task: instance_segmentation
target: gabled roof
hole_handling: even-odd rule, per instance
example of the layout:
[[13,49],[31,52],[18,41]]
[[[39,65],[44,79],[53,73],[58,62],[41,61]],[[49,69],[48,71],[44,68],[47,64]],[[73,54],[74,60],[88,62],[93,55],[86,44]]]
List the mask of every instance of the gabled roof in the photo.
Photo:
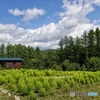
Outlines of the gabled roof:
[[22,61],[22,59],[20,58],[0,58],[0,61]]

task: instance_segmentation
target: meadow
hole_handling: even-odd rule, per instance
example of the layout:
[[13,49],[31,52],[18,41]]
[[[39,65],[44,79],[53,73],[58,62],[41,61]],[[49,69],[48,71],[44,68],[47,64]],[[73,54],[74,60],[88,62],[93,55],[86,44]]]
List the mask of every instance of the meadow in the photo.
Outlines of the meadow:
[[[9,70],[0,70],[0,100],[6,100],[4,99],[10,100],[14,100],[14,96],[16,95],[20,97],[21,100],[99,100],[100,96],[100,71],[93,72],[85,71],[64,71],[46,70],[42,70],[22,69],[18,70],[16,69],[13,69]],[[90,96],[84,95],[75,96],[71,97],[70,94],[71,90],[72,91],[79,93],[97,92],[98,94],[98,96]],[[11,94],[10,96],[6,93],[2,93],[3,88],[4,89],[7,90]]]

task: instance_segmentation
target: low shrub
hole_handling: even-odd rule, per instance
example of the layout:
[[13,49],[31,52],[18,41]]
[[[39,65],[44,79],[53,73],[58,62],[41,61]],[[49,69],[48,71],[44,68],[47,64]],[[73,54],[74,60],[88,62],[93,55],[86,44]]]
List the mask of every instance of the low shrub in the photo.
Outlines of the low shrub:
[[9,74],[8,73],[5,77],[6,82],[8,83],[12,81],[13,83],[14,81],[13,76]]
[[39,96],[45,97],[46,96],[46,92],[45,88],[41,88],[39,92]]
[[85,84],[85,80],[84,77],[80,77],[80,82],[81,84]]
[[37,81],[35,87],[35,92],[37,92],[38,93],[43,86],[41,82],[39,81]]
[[24,80],[19,80],[18,82],[18,86],[19,92],[23,95],[29,94],[28,93],[28,88]]
[[9,86],[10,90],[16,93],[17,91],[17,86],[15,84],[9,83]]
[[1,74],[0,76],[0,85],[4,84],[5,83],[5,79]]
[[68,76],[66,76],[65,79],[64,79],[66,83],[70,83],[70,80]]
[[45,72],[46,76],[52,76],[52,70],[46,70]]
[[70,82],[70,86],[73,87],[75,83],[74,79],[71,79]]
[[68,92],[70,87],[69,84],[64,84],[64,86],[63,86],[66,92]]
[[58,79],[56,80],[57,84],[57,87],[60,88],[63,86],[63,79]]
[[49,94],[52,95],[54,95],[56,91],[56,89],[52,87],[49,89]]
[[31,82],[27,82],[27,85],[28,91],[34,91],[34,84]]
[[29,99],[32,100],[36,100],[36,94],[32,91],[30,91],[29,94]]
[[43,77],[39,77],[39,81],[44,82],[45,81],[45,77],[41,76]]
[[43,85],[46,90],[46,91],[50,89],[50,84],[47,80],[45,81],[44,81]]
[[56,80],[52,80],[50,83],[50,86],[56,89],[57,88],[57,84]]

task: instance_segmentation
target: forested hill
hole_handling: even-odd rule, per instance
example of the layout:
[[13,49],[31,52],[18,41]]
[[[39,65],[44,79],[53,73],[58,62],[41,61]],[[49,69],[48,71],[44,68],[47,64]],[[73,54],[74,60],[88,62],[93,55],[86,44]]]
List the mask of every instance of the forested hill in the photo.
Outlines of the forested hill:
[[97,27],[95,31],[91,29],[89,32],[87,32],[85,31],[81,37],[78,37],[74,38],[70,36],[66,36],[62,38],[61,39],[59,42],[59,48],[55,49],[41,50],[40,49],[38,46],[35,50],[34,48],[29,46],[27,48],[25,45],[19,44],[11,45],[13,44],[4,45],[6,44],[1,44],[0,47],[0,57],[19,57],[23,59],[23,68],[43,69],[48,69],[65,70],[91,70],[93,71],[100,70],[100,29],[98,28]]

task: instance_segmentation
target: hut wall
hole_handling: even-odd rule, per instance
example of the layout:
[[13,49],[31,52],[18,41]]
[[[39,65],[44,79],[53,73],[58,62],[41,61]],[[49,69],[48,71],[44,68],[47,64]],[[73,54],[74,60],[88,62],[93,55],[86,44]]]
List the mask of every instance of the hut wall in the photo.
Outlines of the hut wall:
[[17,69],[21,68],[22,64],[21,62],[5,62],[4,67],[8,69],[12,69],[13,68]]

